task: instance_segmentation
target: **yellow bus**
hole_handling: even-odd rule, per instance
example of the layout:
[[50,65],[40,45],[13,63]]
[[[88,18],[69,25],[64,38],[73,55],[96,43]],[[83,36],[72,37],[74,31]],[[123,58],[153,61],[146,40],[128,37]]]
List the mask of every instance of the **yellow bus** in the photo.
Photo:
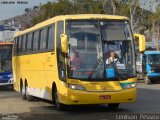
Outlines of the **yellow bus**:
[[[128,17],[96,14],[80,14],[78,15],[67,15],[57,16],[40,23],[26,30],[18,32],[14,37],[13,59],[12,63],[13,67],[14,85],[14,89],[22,94],[23,99],[31,100],[35,97],[46,99],[52,101],[58,110],[62,110],[67,105],[102,104],[108,104],[109,109],[117,109],[120,103],[130,103],[136,101],[136,71],[134,41],[132,32],[130,28]],[[145,51],[145,39],[143,35],[135,34],[139,39],[139,51]]]

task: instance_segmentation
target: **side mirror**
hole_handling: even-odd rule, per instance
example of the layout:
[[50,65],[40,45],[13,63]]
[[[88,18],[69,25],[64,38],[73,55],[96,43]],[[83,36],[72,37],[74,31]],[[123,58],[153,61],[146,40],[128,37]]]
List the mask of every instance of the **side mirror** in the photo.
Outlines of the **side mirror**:
[[146,48],[146,43],[145,36],[140,34],[133,34],[135,35],[132,35],[138,39],[134,39],[139,41],[136,42],[138,42],[139,52],[144,52]]
[[63,34],[61,34],[60,38],[61,36],[61,48],[63,53],[67,53],[68,51],[68,44],[67,35]]

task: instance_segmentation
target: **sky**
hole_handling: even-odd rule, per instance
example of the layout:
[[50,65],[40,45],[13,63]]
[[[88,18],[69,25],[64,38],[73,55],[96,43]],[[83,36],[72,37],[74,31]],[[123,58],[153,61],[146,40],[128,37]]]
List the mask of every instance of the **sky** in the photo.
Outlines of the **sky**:
[[[47,1],[52,1],[52,2],[56,0],[0,0],[0,21],[10,18],[15,16],[20,15],[24,13],[25,8],[33,8],[33,6],[37,6],[41,3],[43,4],[49,2]],[[149,4],[149,2],[153,2],[154,3],[152,7],[153,9],[153,11],[156,7],[155,8],[156,4],[154,1],[160,1],[160,0],[141,0],[142,6],[144,5],[145,2],[145,6],[144,6],[146,9],[150,9]],[[27,4],[18,4],[16,3],[17,1],[21,1],[28,2]],[[16,4],[5,4],[2,2],[16,2],[14,3]]]
[[160,4],[160,0],[140,0],[140,4],[142,8],[143,7],[148,10],[150,10],[154,12],[156,11],[156,7],[158,4],[159,2]]
[[[19,15],[23,14],[26,7],[27,8],[33,8],[33,6],[37,6],[40,5],[41,2],[43,4],[48,2],[49,1],[55,1],[53,0],[0,0],[0,21],[3,20]],[[27,4],[17,4],[17,1],[28,2]],[[4,2],[15,2],[15,4],[10,4],[12,3],[8,4],[4,4]]]

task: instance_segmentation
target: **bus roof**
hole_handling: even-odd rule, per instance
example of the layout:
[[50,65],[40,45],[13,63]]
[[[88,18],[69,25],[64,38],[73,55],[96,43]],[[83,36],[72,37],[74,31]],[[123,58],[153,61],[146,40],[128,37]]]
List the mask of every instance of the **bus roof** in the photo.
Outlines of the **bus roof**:
[[16,33],[14,37],[15,37],[25,34],[23,33],[28,33],[37,29],[41,28],[42,27],[46,27],[44,26],[50,25],[55,22],[59,20],[72,19],[103,19],[118,20],[129,20],[128,17],[122,16],[113,15],[97,14],[79,14],[75,15],[62,15],[54,17],[40,23],[39,23],[32,27],[23,31],[20,31]]
[[145,54],[160,54],[160,51],[145,51],[144,55]]
[[14,43],[12,42],[0,42],[0,45],[12,45]]

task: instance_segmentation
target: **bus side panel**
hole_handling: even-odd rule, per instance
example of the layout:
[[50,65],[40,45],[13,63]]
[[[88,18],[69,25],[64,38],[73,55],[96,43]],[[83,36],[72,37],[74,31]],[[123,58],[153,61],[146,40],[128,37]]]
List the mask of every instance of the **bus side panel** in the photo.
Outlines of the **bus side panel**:
[[[17,75],[16,80],[15,89],[18,91],[20,84],[20,79],[24,80],[23,81],[24,84],[26,79],[29,89],[29,94],[34,96],[46,99],[52,100],[52,85],[54,81],[57,85],[59,80],[58,75],[57,66],[56,64],[57,62],[55,54],[50,52],[45,52],[47,53],[42,53],[36,54],[19,56],[15,61],[17,62],[15,69],[17,70],[14,70],[19,72],[15,73],[13,73]],[[57,86],[58,88],[58,85]]]
[[17,76],[17,57],[13,56],[15,57],[12,57],[12,67],[13,75],[14,85],[14,89],[15,91],[19,91],[20,87],[19,89],[19,82]]

